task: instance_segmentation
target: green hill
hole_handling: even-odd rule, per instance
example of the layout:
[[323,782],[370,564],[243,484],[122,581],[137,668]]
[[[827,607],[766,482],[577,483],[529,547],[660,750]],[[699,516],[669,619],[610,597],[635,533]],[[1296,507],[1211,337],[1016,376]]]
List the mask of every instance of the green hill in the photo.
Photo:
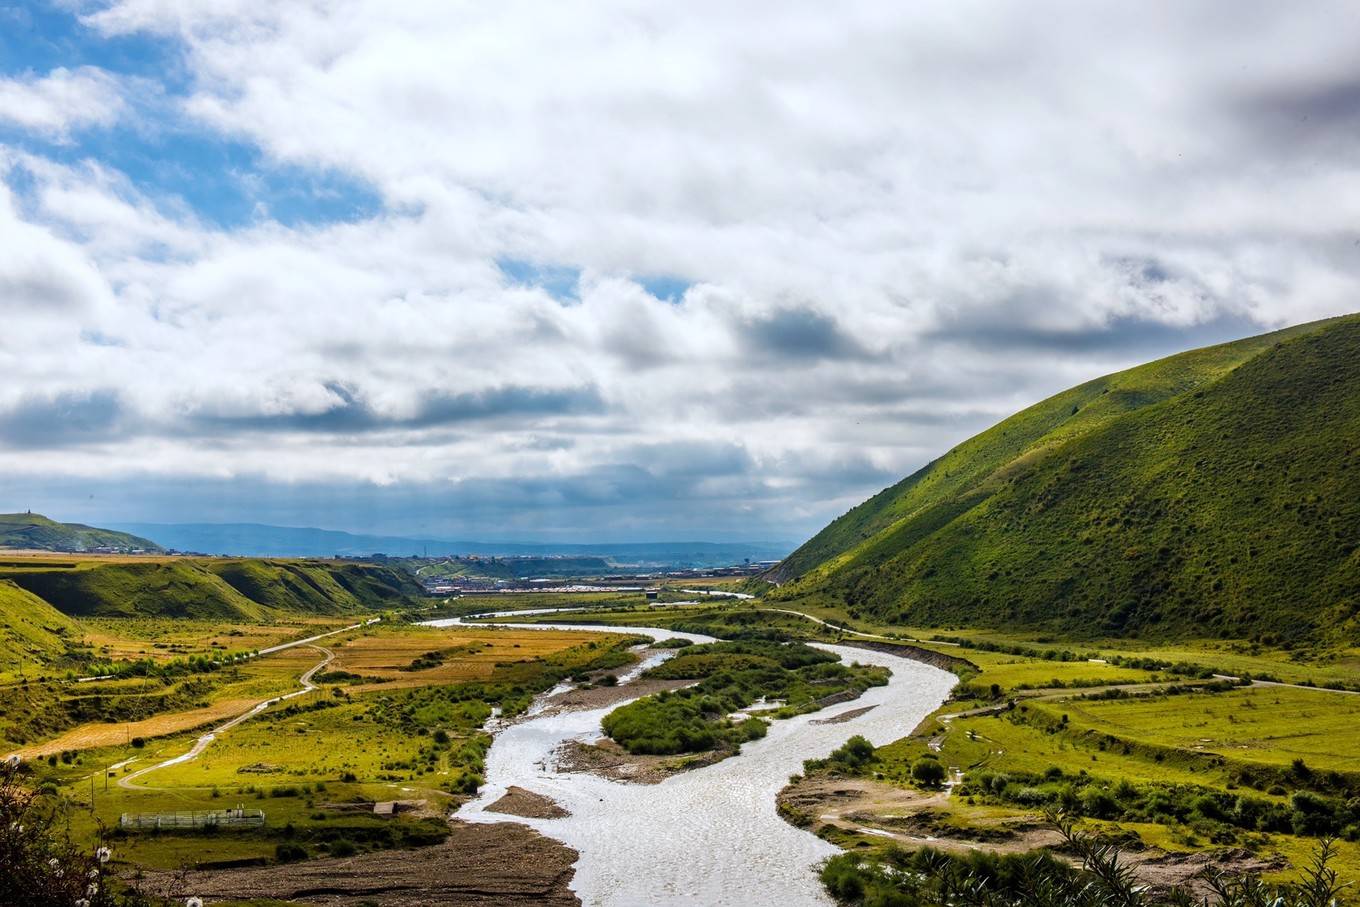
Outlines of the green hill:
[[72,619],[56,610],[48,603],[8,581],[0,580],[0,671],[12,670],[21,662],[31,665],[47,663],[65,654],[67,640],[78,641],[82,634]]
[[78,616],[151,616],[207,618],[258,621],[289,614],[347,614],[401,605],[422,590],[408,577],[385,566],[355,563],[245,559],[149,559],[141,560],[79,560],[68,563],[0,562],[0,576],[66,614]]
[[102,529],[80,524],[56,522],[44,516],[30,513],[0,514],[0,549],[21,549],[63,552],[87,552],[99,549],[110,549],[126,552],[136,550],[158,553],[164,551],[156,542],[126,533]]
[[1073,634],[1357,639],[1360,622],[1360,318],[1350,316],[1186,353],[1083,384],[1031,407],[977,436],[836,520],[775,569],[776,599],[812,596],[889,622],[1049,629]]

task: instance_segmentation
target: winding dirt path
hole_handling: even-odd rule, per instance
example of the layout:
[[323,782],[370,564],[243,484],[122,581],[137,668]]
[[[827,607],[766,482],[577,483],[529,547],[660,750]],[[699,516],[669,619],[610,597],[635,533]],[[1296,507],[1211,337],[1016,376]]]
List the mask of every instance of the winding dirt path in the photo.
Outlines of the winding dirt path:
[[321,646],[311,645],[310,647],[325,655],[321,661],[304,672],[299,678],[300,688],[291,692],[259,702],[247,711],[215,727],[198,738],[190,750],[181,755],[144,768],[119,779],[117,783],[120,787],[131,790],[154,790],[163,789],[135,783],[136,779],[163,768],[191,761],[196,758],[212,744],[219,736],[276,704],[310,692],[317,688],[311,679],[336,657],[331,650]]

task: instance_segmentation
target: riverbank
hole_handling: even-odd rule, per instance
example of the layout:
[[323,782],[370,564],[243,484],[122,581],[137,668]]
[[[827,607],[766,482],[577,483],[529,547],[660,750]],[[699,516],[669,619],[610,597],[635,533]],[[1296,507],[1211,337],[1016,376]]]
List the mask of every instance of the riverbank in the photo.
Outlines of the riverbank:
[[538,905],[542,907],[579,907],[581,902],[570,889],[577,852],[519,823],[473,824],[452,820],[450,837],[442,844],[417,849],[371,853],[345,858],[322,858],[302,862],[216,870],[191,870],[185,873],[148,873],[142,884],[150,893],[170,897],[198,896],[206,901],[262,899],[354,907],[364,904],[380,904],[384,907],[425,907],[431,903],[456,907],[485,907],[489,905]]

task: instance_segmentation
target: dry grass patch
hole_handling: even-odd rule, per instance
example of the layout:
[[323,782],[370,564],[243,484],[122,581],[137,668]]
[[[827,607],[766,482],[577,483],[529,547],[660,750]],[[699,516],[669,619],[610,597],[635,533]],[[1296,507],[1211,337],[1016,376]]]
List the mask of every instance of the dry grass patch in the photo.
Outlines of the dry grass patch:
[[160,663],[193,654],[230,653],[258,650],[348,625],[354,619],[305,618],[278,624],[246,624],[206,620],[151,618],[85,618],[81,620],[85,641],[100,657],[118,660],[135,660],[149,658]]
[[75,751],[128,744],[134,737],[146,739],[165,736],[216,723],[243,713],[259,701],[255,699],[228,699],[218,701],[207,707],[165,714],[138,721],[117,724],[91,723],[78,726],[49,741],[16,751],[23,759],[33,759],[70,750]]
[[415,627],[384,628],[355,638],[334,647],[336,657],[327,672],[346,672],[374,680],[351,688],[355,693],[383,689],[395,689],[489,679],[499,663],[532,661],[582,644],[601,640],[599,633],[491,628],[454,629]]
[[[216,723],[243,713],[260,701],[297,689],[299,676],[321,659],[312,647],[298,647],[269,655],[213,676],[223,682],[209,694],[210,700],[192,708],[172,711],[139,720],[126,722],[88,722],[69,729],[54,738],[16,750],[23,758],[34,758],[64,751],[123,745],[137,737],[148,739],[175,734]],[[72,693],[93,695],[115,693],[139,681],[125,681],[99,685],[80,685],[67,688]]]

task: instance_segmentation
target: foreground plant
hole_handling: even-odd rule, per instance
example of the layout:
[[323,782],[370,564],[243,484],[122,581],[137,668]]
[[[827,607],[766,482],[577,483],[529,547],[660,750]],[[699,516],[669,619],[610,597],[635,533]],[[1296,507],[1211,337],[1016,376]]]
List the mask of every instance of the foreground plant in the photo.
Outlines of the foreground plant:
[[75,844],[57,824],[59,813],[51,798],[38,795],[22,783],[23,767],[16,757],[0,765],[0,904],[33,907],[142,907],[152,902],[109,877],[108,869],[112,851],[102,844],[92,849]]
[[1081,865],[1075,869],[1045,852],[1006,856],[978,853],[960,857],[928,849],[910,852],[891,846],[870,859],[849,852],[830,859],[822,869],[822,881],[841,904],[869,907],[1341,907],[1345,887],[1330,865],[1336,850],[1330,839],[1322,842],[1299,884],[1268,885],[1258,877],[1208,874],[1202,880],[1209,893],[1201,896],[1186,886],[1154,891],[1140,882],[1116,843],[1076,829],[1070,821],[1059,817],[1054,822]]

